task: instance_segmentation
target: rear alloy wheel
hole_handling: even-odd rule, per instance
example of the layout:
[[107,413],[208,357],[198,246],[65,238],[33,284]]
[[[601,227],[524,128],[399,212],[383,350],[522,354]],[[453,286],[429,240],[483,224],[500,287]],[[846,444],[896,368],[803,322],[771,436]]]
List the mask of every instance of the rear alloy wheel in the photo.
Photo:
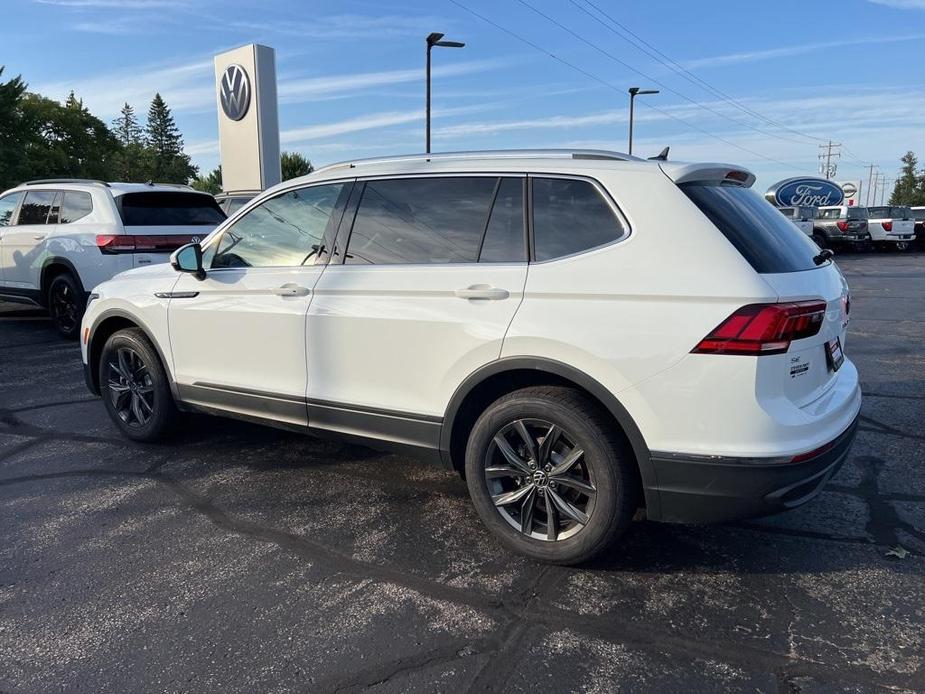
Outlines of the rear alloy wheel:
[[76,282],[70,273],[63,273],[54,277],[49,286],[47,296],[47,302],[48,310],[54,326],[62,336],[68,339],[76,339],[78,335],[85,305],[82,294]]
[[612,544],[627,528],[637,507],[638,489],[635,461],[614,429],[614,424],[595,402],[573,390],[563,387],[541,386],[518,390],[497,400],[479,418],[471,432],[466,454],[466,480],[479,517],[509,548],[539,560],[559,564],[573,564],[589,560]]
[[99,366],[99,380],[101,394],[110,417],[124,435],[134,440],[150,442],[162,439],[172,426],[176,418],[177,412],[164,369],[156,352],[143,332],[135,327],[114,333],[104,345]]

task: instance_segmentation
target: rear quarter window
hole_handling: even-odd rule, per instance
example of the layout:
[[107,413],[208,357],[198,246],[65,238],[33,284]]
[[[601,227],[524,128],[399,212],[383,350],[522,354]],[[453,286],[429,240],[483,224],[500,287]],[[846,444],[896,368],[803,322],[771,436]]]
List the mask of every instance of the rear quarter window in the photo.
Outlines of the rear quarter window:
[[227,217],[212,196],[205,194],[177,192],[145,192],[143,193],[127,193],[119,197],[117,202],[124,226],[178,226],[217,225]]
[[818,252],[812,241],[769,203],[750,188],[709,183],[686,183],[679,186],[687,196],[740,253],[758,273],[783,273],[809,270],[817,267],[813,259]]

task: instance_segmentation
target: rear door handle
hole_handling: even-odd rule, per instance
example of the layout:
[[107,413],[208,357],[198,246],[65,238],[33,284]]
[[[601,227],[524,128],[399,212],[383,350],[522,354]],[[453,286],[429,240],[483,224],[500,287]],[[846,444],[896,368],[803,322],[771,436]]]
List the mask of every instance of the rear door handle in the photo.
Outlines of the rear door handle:
[[44,240],[46,236],[47,235],[41,234],[37,234],[33,236],[34,240]]
[[280,296],[287,297],[303,297],[309,295],[311,290],[308,288],[291,283],[287,283],[275,290],[274,293]]
[[510,296],[510,292],[506,290],[483,284],[476,284],[463,289],[456,289],[455,294],[458,298],[467,299],[498,300],[506,299]]

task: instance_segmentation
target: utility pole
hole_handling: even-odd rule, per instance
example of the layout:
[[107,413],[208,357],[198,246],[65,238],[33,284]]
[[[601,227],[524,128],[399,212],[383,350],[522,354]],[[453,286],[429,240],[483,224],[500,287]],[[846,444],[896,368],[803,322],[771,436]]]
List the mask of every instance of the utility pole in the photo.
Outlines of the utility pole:
[[820,170],[827,180],[834,177],[837,171],[837,163],[833,163],[833,158],[836,160],[840,159],[840,151],[841,143],[833,143],[830,139],[826,145],[819,145],[820,150],[824,150],[819,153],[820,165]]
[[880,205],[884,204],[886,190],[887,186],[893,182],[893,179],[885,177],[884,175],[882,188],[881,189],[881,194]]
[[865,206],[870,206],[870,199],[871,189],[873,182],[873,171],[876,166],[875,164],[871,164],[865,168],[869,169],[868,187],[867,192],[867,196],[865,200]]

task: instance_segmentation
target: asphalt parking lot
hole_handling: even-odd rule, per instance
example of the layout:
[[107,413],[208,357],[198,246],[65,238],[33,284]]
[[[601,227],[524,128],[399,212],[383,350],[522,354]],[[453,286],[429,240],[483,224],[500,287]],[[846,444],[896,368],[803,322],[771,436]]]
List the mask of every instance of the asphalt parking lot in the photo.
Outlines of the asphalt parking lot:
[[809,691],[925,691],[925,254],[871,254],[839,257],[853,290],[852,320],[845,352],[859,365],[865,396],[860,434],[850,460],[814,503],[783,516],[722,526],[686,527],[637,522],[623,545],[605,560],[577,569],[546,567],[506,553],[480,525],[469,503],[465,484],[455,474],[406,458],[213,418],[193,418],[174,446],[141,446],[122,440],[83,383],[77,346],[59,340],[42,314],[0,304],[0,691],[531,691]]

